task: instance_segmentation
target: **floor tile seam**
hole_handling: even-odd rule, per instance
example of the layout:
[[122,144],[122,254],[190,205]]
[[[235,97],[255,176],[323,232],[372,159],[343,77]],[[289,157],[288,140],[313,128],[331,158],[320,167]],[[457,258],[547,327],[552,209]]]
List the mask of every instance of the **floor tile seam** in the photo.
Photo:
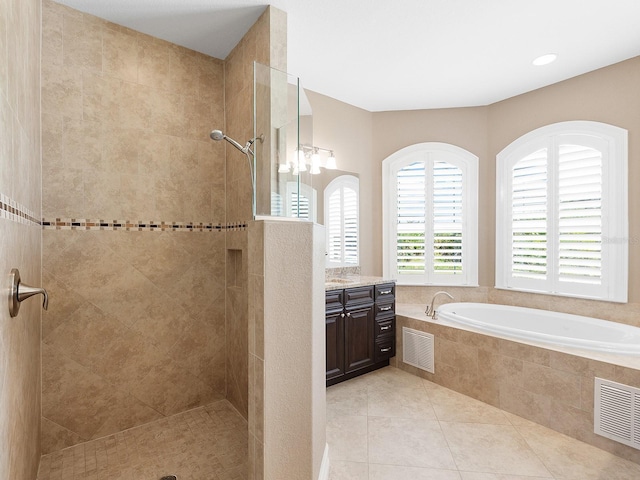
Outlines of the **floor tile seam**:
[[444,440],[454,465],[457,471],[460,472],[460,468],[453,453],[451,446],[442,426],[442,422],[438,420],[437,419],[438,426],[440,430],[442,437]]
[[[368,462],[368,466],[375,465],[382,466],[401,467],[414,469],[433,470],[441,471],[446,472],[454,472],[461,473],[459,472],[474,473],[491,473],[489,472],[477,472],[466,470],[463,471],[458,469],[456,464],[456,469],[434,467],[420,466],[402,464],[383,462]],[[361,462],[352,462],[355,463],[363,463]]]
[[529,449],[540,462],[544,467],[548,474],[550,479],[556,479],[555,475],[541,456],[535,448],[531,445],[518,426],[512,424],[512,428],[516,431],[517,435],[523,440]]

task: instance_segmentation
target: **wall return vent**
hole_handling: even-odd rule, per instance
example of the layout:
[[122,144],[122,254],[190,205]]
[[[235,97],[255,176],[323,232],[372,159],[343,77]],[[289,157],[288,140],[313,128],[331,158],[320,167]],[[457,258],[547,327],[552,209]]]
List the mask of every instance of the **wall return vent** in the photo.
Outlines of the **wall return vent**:
[[594,433],[640,450],[640,389],[600,378],[595,378],[594,419]]
[[403,328],[403,362],[431,373],[434,373],[434,335],[404,327]]

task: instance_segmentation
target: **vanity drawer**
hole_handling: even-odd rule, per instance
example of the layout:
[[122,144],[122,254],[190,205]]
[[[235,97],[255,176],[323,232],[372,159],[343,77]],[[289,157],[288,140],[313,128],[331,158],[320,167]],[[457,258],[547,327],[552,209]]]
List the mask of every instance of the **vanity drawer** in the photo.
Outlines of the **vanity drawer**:
[[382,303],[376,302],[375,308],[376,318],[379,318],[393,316],[395,315],[395,305],[393,302],[387,303]]
[[375,298],[376,302],[393,302],[395,298],[395,284],[391,283],[387,284],[381,284],[375,285]]
[[325,312],[330,313],[343,310],[344,290],[340,289],[338,290],[332,290],[326,291],[325,295],[326,303]]
[[344,290],[345,294],[345,307],[351,307],[357,305],[369,304],[373,303],[374,297],[374,290],[372,286],[367,286],[363,287],[349,288]]
[[375,327],[374,334],[377,341],[383,339],[380,337],[390,336],[394,336],[395,330],[395,317],[391,317],[391,318],[383,320],[377,320],[375,323]]
[[382,339],[384,340],[376,341],[375,345],[374,354],[374,358],[376,362],[388,359],[395,356],[395,337],[390,338],[386,338]]

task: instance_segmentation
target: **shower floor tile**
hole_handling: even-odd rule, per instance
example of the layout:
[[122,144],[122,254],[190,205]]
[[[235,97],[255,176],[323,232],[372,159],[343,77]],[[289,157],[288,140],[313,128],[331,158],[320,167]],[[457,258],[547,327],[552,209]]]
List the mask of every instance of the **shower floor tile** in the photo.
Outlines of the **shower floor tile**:
[[179,480],[246,480],[248,453],[247,422],[225,399],[215,403],[102,438],[42,456],[37,480],[158,480],[167,475],[176,475]]

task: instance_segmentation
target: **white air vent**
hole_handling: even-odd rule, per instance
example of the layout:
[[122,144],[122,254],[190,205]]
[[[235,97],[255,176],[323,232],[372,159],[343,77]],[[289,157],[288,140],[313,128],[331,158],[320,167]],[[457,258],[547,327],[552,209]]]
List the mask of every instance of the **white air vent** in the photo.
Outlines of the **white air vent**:
[[405,327],[403,327],[403,362],[431,373],[434,373],[434,336],[428,333],[422,332]]
[[595,377],[594,420],[594,433],[635,448],[640,450],[640,389]]

